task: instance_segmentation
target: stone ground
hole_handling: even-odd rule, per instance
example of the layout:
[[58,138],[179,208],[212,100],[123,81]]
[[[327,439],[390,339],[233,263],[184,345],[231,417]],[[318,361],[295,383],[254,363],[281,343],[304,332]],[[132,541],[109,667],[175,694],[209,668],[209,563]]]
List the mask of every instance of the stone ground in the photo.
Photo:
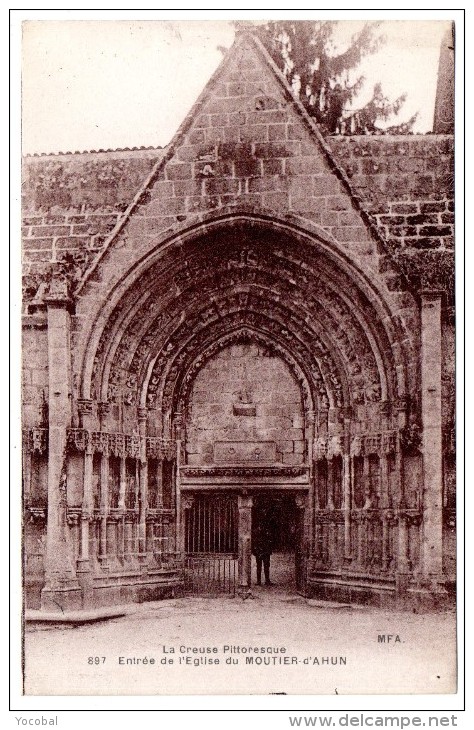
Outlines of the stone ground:
[[[269,694],[274,693],[296,694],[438,694],[455,692],[456,683],[455,654],[456,640],[454,611],[420,615],[407,612],[307,601],[293,591],[290,566],[283,561],[273,559],[273,587],[253,587],[254,599],[189,597],[140,604],[127,616],[77,627],[28,626],[25,636],[25,691],[27,695]],[[285,647],[286,653],[265,654],[224,652],[224,647]],[[120,657],[132,659],[154,658],[155,664],[119,664]],[[247,657],[268,657],[272,664],[247,664]],[[217,648],[217,653],[194,653],[190,650],[204,647]],[[379,643],[378,634],[391,634],[391,643]],[[99,657],[99,664],[89,664],[89,657]],[[201,663],[210,659],[219,659],[219,664]],[[286,656],[290,663],[279,663]]]

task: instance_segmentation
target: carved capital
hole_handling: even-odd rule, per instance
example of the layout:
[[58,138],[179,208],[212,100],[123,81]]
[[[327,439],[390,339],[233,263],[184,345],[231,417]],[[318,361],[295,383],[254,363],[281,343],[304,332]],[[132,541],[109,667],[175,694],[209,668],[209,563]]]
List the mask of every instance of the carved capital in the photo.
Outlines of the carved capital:
[[109,434],[105,432],[91,432],[91,441],[94,451],[107,455],[109,454]]
[[94,401],[91,399],[78,399],[77,402],[78,411],[80,415],[84,415],[88,416],[93,414],[93,407]]
[[148,413],[148,408],[143,406],[139,406],[137,410],[138,421],[141,422],[146,422]]
[[364,444],[363,437],[359,436],[354,436],[351,443],[350,448],[350,452],[351,456],[359,456],[363,455],[364,451]]
[[193,495],[182,494],[181,497],[181,503],[183,510],[187,510],[192,508],[194,504],[195,500]]
[[40,428],[33,428],[29,430],[27,438],[28,450],[32,453],[37,453],[42,454],[46,452],[48,448],[48,429]]
[[90,441],[90,434],[88,430],[84,429],[68,429],[67,434],[67,443],[68,447],[72,448],[78,451],[84,451],[88,448]]
[[326,437],[318,437],[314,444],[314,457],[317,459],[321,459],[326,458],[328,449],[328,443]]
[[100,419],[104,419],[105,418],[109,415],[110,411],[111,405],[108,401],[103,401],[98,403],[98,412]]
[[327,458],[332,458],[336,456],[342,455],[343,448],[342,441],[342,437],[339,435],[334,435],[329,437],[327,447]]
[[368,434],[364,436],[364,454],[368,455],[371,454],[379,454],[381,449],[381,434]]
[[306,494],[298,494],[296,495],[295,496],[295,503],[297,508],[300,509],[305,509],[307,506],[307,498]]
[[408,453],[415,453],[420,452],[421,446],[421,440],[422,430],[419,424],[415,422],[412,422],[403,429],[400,434],[400,442],[402,450]]
[[395,432],[384,432],[382,435],[381,445],[381,449],[382,453],[387,454],[391,454],[395,453],[397,444],[397,438]]
[[109,435],[109,447],[110,453],[119,458],[123,458],[126,454],[125,435],[121,433],[113,433]]
[[127,455],[131,458],[138,459],[140,456],[140,437],[137,435],[125,436],[126,447],[126,451]]

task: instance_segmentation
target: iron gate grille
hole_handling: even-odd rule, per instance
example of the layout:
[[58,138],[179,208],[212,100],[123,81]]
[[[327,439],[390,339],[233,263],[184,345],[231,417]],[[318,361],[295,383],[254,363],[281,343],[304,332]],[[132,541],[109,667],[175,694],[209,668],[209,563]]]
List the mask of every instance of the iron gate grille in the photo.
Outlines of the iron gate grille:
[[195,595],[217,595],[221,593],[235,594],[237,577],[238,526],[237,509],[237,499],[235,495],[195,495],[191,509],[186,510],[185,533],[185,592]]

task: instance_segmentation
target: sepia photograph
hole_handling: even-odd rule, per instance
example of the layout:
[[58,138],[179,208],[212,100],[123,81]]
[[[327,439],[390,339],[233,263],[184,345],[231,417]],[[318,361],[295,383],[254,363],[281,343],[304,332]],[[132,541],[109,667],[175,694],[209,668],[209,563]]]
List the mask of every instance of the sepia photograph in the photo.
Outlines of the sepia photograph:
[[454,124],[454,73],[458,28],[453,16],[367,19],[313,10],[303,19],[175,19],[64,18],[30,18],[21,21],[22,167],[21,180],[22,262],[22,689],[24,697],[275,695],[339,696],[455,695],[459,690],[457,592]]

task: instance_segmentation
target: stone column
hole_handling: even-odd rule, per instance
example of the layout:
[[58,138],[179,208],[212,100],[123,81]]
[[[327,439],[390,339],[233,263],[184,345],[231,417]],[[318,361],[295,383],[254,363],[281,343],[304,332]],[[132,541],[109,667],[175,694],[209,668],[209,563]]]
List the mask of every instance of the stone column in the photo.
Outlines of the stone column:
[[140,564],[144,567],[147,559],[146,544],[146,526],[147,504],[148,478],[148,472],[146,450],[147,411],[146,407],[138,407],[138,418],[140,441],[139,481],[139,510],[138,533],[138,556]]
[[423,475],[423,503],[422,562],[422,569],[425,580],[434,585],[438,583],[442,575],[443,533],[442,528],[443,465],[442,460],[441,379],[441,361],[442,357],[441,338],[441,291],[424,291],[421,296],[421,392]]
[[334,510],[334,467],[333,458],[332,454],[328,454],[327,463],[327,510]]
[[238,525],[238,544],[239,548],[238,567],[238,595],[245,599],[251,595],[251,544],[252,522],[252,514],[253,498],[244,493],[238,495],[238,512],[239,516]]
[[352,560],[351,537],[351,458],[349,452],[349,444],[347,444],[347,452],[343,454],[342,478],[343,494],[344,526],[344,553],[343,560],[346,565],[350,564]]
[[296,523],[297,528],[296,533],[295,569],[296,587],[299,594],[306,595],[307,582],[308,554],[308,535],[307,512],[308,500],[306,494],[297,494],[295,497],[295,504],[297,512]]
[[119,495],[118,508],[123,511],[124,511],[126,507],[125,503],[127,486],[126,458],[124,448],[124,450],[120,457],[120,482]]
[[25,505],[29,503],[31,493],[32,461],[33,455],[29,445],[30,439],[29,437],[30,433],[30,429],[24,428],[22,435],[22,460],[23,482],[23,497]]
[[398,497],[397,513],[398,515],[398,540],[396,573],[397,589],[399,593],[404,593],[408,584],[409,563],[408,548],[408,533],[404,487],[404,464],[400,436],[398,433],[396,442],[395,465],[395,471],[398,483],[397,487]]
[[368,454],[364,453],[363,458],[363,483],[365,502],[363,508],[366,509],[371,509],[371,496],[370,473],[370,462]]
[[84,452],[83,487],[83,495],[81,519],[81,546],[80,557],[78,561],[78,572],[85,573],[89,572],[90,568],[89,543],[90,520],[93,514],[92,473],[93,475],[93,450],[90,441],[88,437],[86,448]]
[[315,460],[314,448],[315,430],[315,422],[316,414],[312,411],[307,414],[306,438],[307,450],[307,458],[309,466],[309,479],[308,520],[308,528],[309,532],[308,541],[308,550],[311,555],[314,549],[315,530],[314,526],[315,522],[316,496],[317,480],[317,463]]
[[388,463],[388,454],[385,450],[385,443],[383,439],[380,455],[380,507],[382,515],[382,540],[381,563],[381,568],[383,572],[387,571],[390,558],[389,553],[389,519],[388,514],[389,506],[389,486]]
[[[181,412],[176,412],[174,419],[174,431],[176,443],[175,480],[174,491],[175,489],[175,501],[176,517],[175,521],[176,529],[175,537],[176,543],[175,551],[179,554],[179,558],[183,557],[184,534],[183,511],[181,508],[181,496],[180,471],[182,452],[182,446],[184,434],[184,429],[183,416]],[[171,502],[173,502],[173,488],[171,491]],[[162,490],[162,481],[161,488]]]
[[70,303],[67,292],[67,285],[65,281],[53,280],[46,302],[47,306],[48,338],[49,431],[48,438],[48,495],[47,526],[45,552],[45,585],[42,592],[41,604],[43,609],[53,610],[76,609],[82,607],[82,592],[76,576],[71,540],[67,523],[67,461],[66,448],[67,428],[71,426],[70,347],[70,315],[68,309]]
[[104,450],[101,456],[100,479],[100,538],[99,559],[102,569],[108,571],[109,569],[107,542],[107,525],[109,510],[109,454],[108,449],[104,447]]

